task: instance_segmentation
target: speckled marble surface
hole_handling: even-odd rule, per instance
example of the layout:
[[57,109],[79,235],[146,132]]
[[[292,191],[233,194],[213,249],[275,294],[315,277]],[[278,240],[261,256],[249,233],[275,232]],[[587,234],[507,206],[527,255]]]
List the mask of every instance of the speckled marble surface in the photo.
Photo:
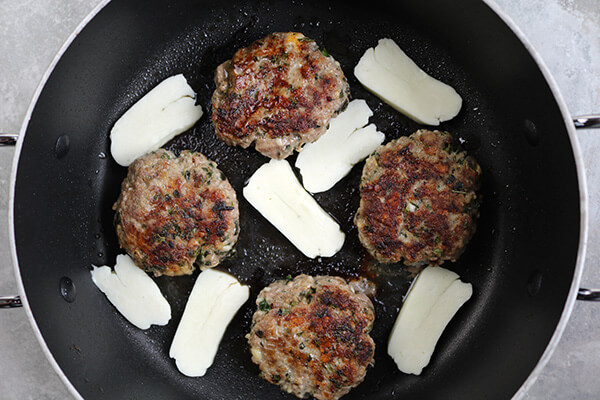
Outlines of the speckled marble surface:
[[[497,0],[497,2],[517,24],[540,54],[554,76],[572,114],[600,113],[600,3],[596,0]],[[97,4],[99,0],[71,0],[64,2],[53,0],[0,0],[0,127],[1,132],[18,132],[36,87],[45,70],[64,41],[80,22]],[[600,304],[577,302],[566,330],[554,354],[536,381],[524,395],[524,399],[592,399],[600,397],[600,380],[597,376],[600,366]],[[22,309],[0,310],[0,399],[67,399],[71,396],[46,359]],[[595,162],[600,156],[600,130],[579,131],[578,136],[582,148],[589,190],[590,214],[589,246],[585,259],[583,283],[588,286],[600,285],[600,168]],[[0,295],[15,294],[17,290],[9,248],[7,215],[10,171],[14,152],[13,148],[0,148]]]

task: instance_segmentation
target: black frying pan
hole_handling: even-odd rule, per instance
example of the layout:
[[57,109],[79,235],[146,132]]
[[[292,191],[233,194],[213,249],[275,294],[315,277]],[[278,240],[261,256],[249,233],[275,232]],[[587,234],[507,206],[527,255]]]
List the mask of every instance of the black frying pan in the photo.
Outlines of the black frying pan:
[[[75,39],[54,70],[39,97],[22,144],[14,193],[14,234],[21,277],[32,313],[51,353],[77,391],[85,398],[170,399],[174,398],[241,399],[292,398],[258,377],[258,368],[252,364],[244,336],[249,329],[255,293],[275,279],[304,272],[313,274],[368,275],[379,285],[373,334],[377,345],[375,366],[346,398],[477,399],[507,399],[517,391],[538,362],[551,339],[564,310],[572,305],[580,236],[580,192],[575,161],[563,115],[538,65],[509,28],[482,1],[462,1],[460,12],[454,2],[440,0],[366,3],[328,2],[158,1],[116,1],[107,5]],[[112,264],[119,250],[112,223],[111,207],[126,171],[110,158],[108,134],[116,119],[143,94],[168,76],[184,72],[205,111],[209,111],[215,67],[240,48],[272,31],[301,31],[326,48],[341,64],[351,86],[353,98],[365,98],[376,114],[372,119],[389,140],[420,128],[364,90],[351,73],[362,52],[383,37],[392,37],[425,71],[456,88],[465,101],[460,115],[440,127],[453,133],[478,160],[484,171],[482,210],[478,231],[458,263],[445,265],[473,284],[475,295],[450,323],[429,366],[420,377],[401,374],[386,353],[386,340],[411,277],[397,266],[370,266],[358,241],[351,219],[357,207],[361,164],[332,191],[314,196],[338,221],[348,236],[342,252],[329,259],[307,260],[274,229],[240,195],[244,182],[266,159],[251,149],[230,148],[216,139],[207,114],[194,129],[166,145],[172,150],[194,149],[217,161],[239,194],[242,219],[237,255],[219,266],[252,286],[251,299],[231,322],[214,363],[203,379],[181,376],[167,352],[195,277],[161,278],[156,280],[174,309],[171,324],[142,332],[125,321],[94,286],[89,275],[90,264]]]

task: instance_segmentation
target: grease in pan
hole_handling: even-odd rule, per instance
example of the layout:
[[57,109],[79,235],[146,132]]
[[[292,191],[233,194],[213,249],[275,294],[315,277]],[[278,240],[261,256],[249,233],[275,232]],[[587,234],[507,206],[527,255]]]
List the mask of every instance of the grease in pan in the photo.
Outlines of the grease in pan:
[[[300,150],[303,144],[319,137],[330,118],[348,103],[349,90],[343,74],[328,85],[342,85],[335,100],[326,95],[328,101],[302,104],[302,96],[309,92],[314,94],[315,89],[301,80],[290,83],[290,74],[294,67],[298,67],[293,51],[311,51],[302,53],[305,61],[310,59],[316,47],[313,41],[297,33],[281,33],[271,35],[237,52],[233,59],[219,67],[215,79],[218,87],[213,96],[213,122],[217,135],[229,144],[238,144],[245,148],[254,141],[257,150],[272,158],[284,158],[295,149]],[[256,208],[308,257],[332,256],[343,246],[345,235],[337,224],[302,188],[287,161],[272,160],[255,171],[244,190],[244,197]],[[180,371],[189,376],[204,376],[216,353],[220,339],[227,325],[239,307],[248,298],[248,288],[240,286],[234,278],[227,276],[237,285],[221,280],[223,273],[207,270],[200,275],[189,298],[185,313],[172,345],[170,355],[175,358]],[[317,179],[305,179],[307,188],[317,191],[327,190],[349,171],[353,165],[370,153],[384,140],[384,136],[372,125],[364,128],[372,112],[363,100],[352,102],[347,111],[331,121],[331,131],[341,131],[336,135],[324,136],[314,144],[308,144],[305,150],[298,158],[298,165],[306,171],[312,164],[312,177]],[[268,357],[269,361],[275,361],[275,368],[285,367],[286,371],[281,373],[269,373],[265,378],[271,382],[279,384],[286,390],[299,396],[310,394],[320,399],[337,399],[363,380],[366,368],[373,356],[373,352],[359,353],[369,347],[345,349],[340,362],[323,361],[318,353],[322,350],[317,343],[317,351],[311,353],[322,372],[329,376],[328,381],[334,386],[328,387],[323,384],[310,386],[310,378],[304,383],[302,376],[305,371],[296,376],[289,370],[284,356]],[[443,234],[428,227],[424,230],[431,235],[425,239],[439,245],[424,256],[418,255],[403,253],[400,259],[386,259],[384,253],[388,250],[364,240],[365,232],[373,233],[375,229],[364,213],[360,216],[363,205],[363,201],[356,218],[361,238],[368,250],[378,249],[374,255],[381,261],[398,261],[403,258],[407,263],[420,264],[425,262],[440,263],[448,259],[454,260],[460,255],[474,228],[474,220],[469,226],[467,238],[457,251],[446,254],[442,252],[447,243]],[[417,161],[426,166],[427,162],[437,163],[441,149],[441,144],[450,145],[446,134],[439,132],[420,131],[411,136],[407,148],[417,147],[416,152],[422,151],[432,157],[425,156]],[[316,320],[311,329],[317,329],[327,337],[331,334],[328,330],[339,321],[346,327],[351,325],[372,341],[368,335],[374,319],[367,318],[363,324],[359,319],[360,311],[355,310],[335,321]],[[274,120],[287,113],[293,117],[300,105],[305,118],[311,117],[310,112],[315,112],[322,121],[309,123],[309,133],[298,131],[296,125],[285,128]],[[344,307],[355,303],[356,297],[341,304],[335,304],[332,288],[324,283],[325,289],[317,294],[313,306],[318,308],[324,305],[338,311],[344,311]],[[271,73],[282,73],[288,85],[285,92],[277,87],[278,99],[274,104],[278,107],[267,107],[274,91],[271,87],[266,95],[259,85],[267,83]],[[153,182],[151,186],[160,188],[166,186],[168,190],[166,197],[162,190],[157,191],[161,210],[166,203],[168,209],[173,199],[182,197],[179,187],[171,194],[171,184],[162,177]],[[143,266],[156,274],[176,275],[191,272],[194,260],[190,258],[184,268],[146,264],[142,261]],[[239,82],[232,79],[236,57],[250,57],[256,67]],[[438,206],[441,198],[426,196],[419,201],[407,201],[402,213],[413,213],[421,206],[432,209]],[[381,170],[403,170],[396,160],[382,161],[384,152],[380,149],[369,160],[375,159]],[[279,307],[277,316],[287,324],[301,300],[292,299],[286,308]],[[199,253],[202,260],[200,264],[210,267],[216,265],[222,255],[226,254],[232,245],[228,241],[226,251],[215,252],[216,261],[204,254],[201,247]],[[253,360],[259,364],[264,372],[271,369],[257,347],[252,347]],[[158,234],[159,245],[164,242],[172,249],[173,242],[169,238],[177,239],[178,231]],[[454,194],[468,195],[468,203],[475,197],[469,190],[453,186],[453,181],[445,182]],[[332,66],[340,66],[327,53],[316,57],[335,71]],[[380,195],[377,199],[384,209],[397,201]],[[273,305],[262,300],[255,316],[269,310]],[[118,232],[123,229],[123,214],[119,208],[116,220]],[[326,143],[325,149],[320,151],[321,159],[315,163],[314,150],[319,148],[319,143]],[[256,321],[249,337],[263,339],[266,332],[254,330]],[[161,163],[161,159],[170,160],[173,155],[161,150],[160,155],[154,162]],[[211,320],[214,309],[219,309],[222,316],[218,324]],[[371,183],[363,177],[361,193],[369,192]],[[179,212],[182,205],[175,201],[169,216]],[[229,127],[242,136],[233,139],[226,134]],[[473,187],[477,188],[479,175],[468,176]],[[466,155],[459,152],[457,164],[462,164],[466,159]],[[202,174],[202,182],[210,181],[214,172],[208,175]],[[334,277],[316,277],[330,282],[342,279]],[[303,299],[311,305],[313,291],[309,289],[309,296]],[[306,64],[299,63],[302,75],[306,75]],[[365,168],[367,175],[380,175],[372,169]],[[367,300],[370,306],[362,308],[362,312],[373,311],[372,304]],[[442,149],[451,155],[456,152],[450,146]],[[280,135],[276,129],[287,130],[290,136]],[[187,181],[190,177],[182,170],[176,170]],[[419,74],[409,71],[409,77],[421,79]],[[386,193],[397,192],[399,188],[390,186]],[[218,207],[220,211],[231,211],[234,207],[226,205],[222,210]],[[439,147],[433,155],[426,147]],[[389,220],[386,213],[379,213],[377,217]],[[293,102],[292,108],[276,108]],[[347,123],[339,130],[337,120]],[[313,79],[318,82],[321,78],[317,71]],[[407,170],[421,177],[423,171],[412,171]],[[241,82],[249,85],[239,92]],[[425,150],[418,148],[419,140],[425,146]],[[236,223],[233,236],[237,237],[238,227]],[[410,232],[415,238],[423,232]],[[420,186],[416,192],[426,187],[427,182]],[[319,175],[319,167],[323,170],[325,177]],[[191,220],[205,220],[194,215]],[[279,283],[289,289],[287,281]],[[334,313],[326,311],[320,318]],[[134,193],[134,199],[140,199],[139,193]],[[214,231],[211,227],[202,237]],[[201,338],[201,346],[196,342],[197,336]],[[130,190],[124,183],[124,192],[120,195]],[[359,62],[358,71],[365,70]],[[121,231],[118,236],[122,241],[124,236]],[[153,243],[157,237],[156,232],[152,236]],[[313,288],[317,293],[322,282],[319,280],[319,288]],[[341,335],[340,330],[335,330],[335,335]],[[450,166],[443,174],[454,169]],[[275,41],[284,47],[274,46]],[[185,229],[184,237],[190,236]],[[251,74],[262,74],[259,78]],[[386,147],[398,145],[394,142]],[[309,68],[315,68],[309,61]],[[374,186],[382,186],[381,181]],[[228,310],[223,315],[224,306]],[[355,292],[350,285],[348,290]],[[328,160],[328,151],[332,156]],[[184,208],[184,214],[190,215]],[[393,336],[399,336],[395,330]],[[254,110],[250,115],[247,110]],[[355,366],[352,361],[359,361]],[[140,175],[151,177],[146,173]],[[157,171],[166,170],[161,167]],[[179,184],[179,178],[174,181]],[[165,248],[167,254],[171,251]],[[184,151],[182,155],[189,155]]]

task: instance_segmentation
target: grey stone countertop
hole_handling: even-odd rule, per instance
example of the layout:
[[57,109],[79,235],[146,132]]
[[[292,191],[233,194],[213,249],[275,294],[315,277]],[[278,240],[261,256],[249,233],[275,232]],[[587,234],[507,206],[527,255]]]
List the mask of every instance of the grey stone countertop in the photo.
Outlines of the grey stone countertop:
[[[596,0],[496,0],[516,23],[541,55],[557,82],[572,115],[600,112],[600,3]],[[97,4],[99,0],[72,0],[65,2],[54,0],[0,0],[0,132],[18,133],[36,87],[54,56],[72,31]],[[587,399],[600,398],[600,381],[597,377],[600,364],[600,303],[577,302],[566,330],[555,352],[537,380],[524,396],[525,399]],[[0,399],[67,399],[71,396],[46,359],[34,335],[23,309],[0,310],[0,371]],[[600,285],[600,205],[600,167],[593,162],[600,157],[600,130],[578,131],[578,137],[582,148],[589,190],[589,243],[585,260],[583,284],[589,286]],[[14,148],[0,148],[0,295],[16,294],[17,290],[9,248],[8,205],[10,172]]]

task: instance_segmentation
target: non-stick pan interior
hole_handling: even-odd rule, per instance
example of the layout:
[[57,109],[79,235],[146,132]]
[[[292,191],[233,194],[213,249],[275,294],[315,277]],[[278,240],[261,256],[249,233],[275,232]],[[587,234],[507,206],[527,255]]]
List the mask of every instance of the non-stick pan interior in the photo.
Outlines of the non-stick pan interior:
[[[375,364],[362,384],[346,398],[477,399],[509,398],[519,388],[541,356],[559,320],[574,272],[579,234],[579,198],[575,164],[564,122],[546,81],[521,43],[488,7],[479,1],[462,1],[460,8],[448,1],[330,2],[157,1],[115,1],[107,5],[76,38],[50,76],[33,112],[19,160],[15,196],[15,233],[21,276],[33,314],[49,348],[70,381],[85,398],[163,399],[168,398],[245,399],[292,398],[259,377],[259,369],[252,363],[244,336],[248,332],[256,294],[273,280],[300,273],[371,277],[377,284],[376,321],[372,334],[376,341]],[[401,374],[387,355],[387,338],[412,275],[399,265],[379,266],[367,259],[351,222],[357,207],[361,163],[332,190],[314,197],[339,222],[347,237],[343,250],[332,258],[306,259],[245,201],[240,193],[245,181],[266,159],[252,149],[231,148],[216,139],[209,119],[214,69],[238,49],[274,31],[299,31],[314,39],[339,61],[351,85],[352,98],[364,98],[375,112],[371,120],[390,139],[409,134],[422,127],[398,113],[361,87],[352,71],[363,52],[385,36],[394,39],[415,62],[433,76],[455,87],[465,102],[459,116],[439,128],[451,132],[480,163],[483,170],[483,202],[477,233],[458,262],[445,264],[474,286],[474,296],[453,320],[439,342],[430,365],[419,377]],[[183,73],[197,93],[205,114],[194,129],[166,145],[172,150],[194,149],[215,160],[230,180],[240,199],[241,231],[236,254],[219,266],[251,286],[251,298],[228,327],[213,366],[203,378],[188,378],[179,373],[167,352],[195,276],[156,279],[174,311],[170,325],[140,331],[124,320],[93,285],[89,273],[91,265],[112,265],[119,250],[112,223],[112,207],[126,171],[110,158],[108,134],[116,119],[148,90],[170,75]],[[70,290],[64,278],[69,278],[76,286],[66,299],[60,294]]]

